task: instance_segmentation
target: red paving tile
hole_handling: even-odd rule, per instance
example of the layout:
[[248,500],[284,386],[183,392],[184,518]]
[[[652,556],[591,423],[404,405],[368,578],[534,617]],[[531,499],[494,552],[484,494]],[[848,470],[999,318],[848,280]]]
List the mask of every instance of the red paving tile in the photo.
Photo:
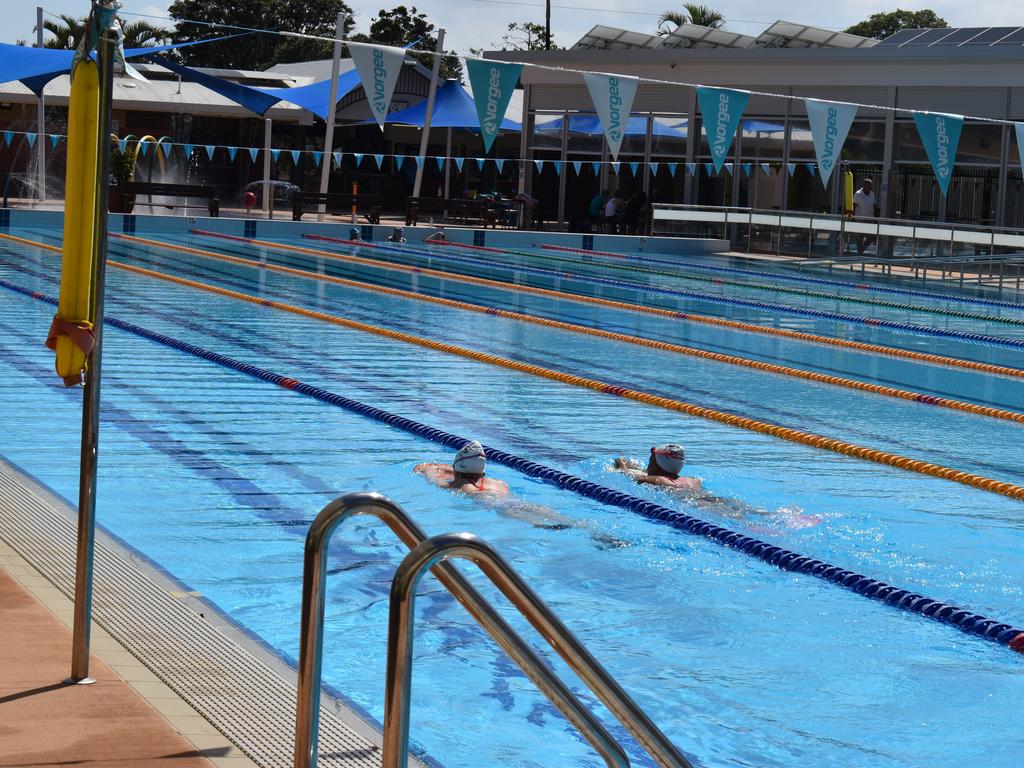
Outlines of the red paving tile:
[[97,682],[90,686],[66,686],[60,682],[68,675],[72,637],[69,628],[0,568],[0,766],[7,768],[40,768],[44,766],[113,766],[117,768],[211,768],[212,764],[198,753],[152,706],[94,655],[90,662],[90,672]]

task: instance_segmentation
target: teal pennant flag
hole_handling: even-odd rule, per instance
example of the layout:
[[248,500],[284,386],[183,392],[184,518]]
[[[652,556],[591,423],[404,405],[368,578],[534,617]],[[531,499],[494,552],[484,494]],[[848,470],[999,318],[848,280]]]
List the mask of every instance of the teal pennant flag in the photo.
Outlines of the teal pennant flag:
[[937,180],[944,196],[947,194],[952,175],[957,148],[962,130],[964,117],[955,115],[925,112],[914,112],[913,116],[922,142],[932,166]]
[[466,59],[466,65],[480,126],[485,153],[489,153],[499,131],[510,101],[519,79],[522,68],[522,64],[504,63],[484,60]]
[[749,99],[749,92],[730,89],[697,86],[696,90],[704,129],[706,134],[715,171],[720,172],[725,162],[746,105]]

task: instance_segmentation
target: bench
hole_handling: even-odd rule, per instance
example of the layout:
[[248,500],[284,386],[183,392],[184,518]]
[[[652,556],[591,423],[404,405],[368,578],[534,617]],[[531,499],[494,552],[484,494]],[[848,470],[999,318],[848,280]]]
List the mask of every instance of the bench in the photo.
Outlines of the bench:
[[370,224],[379,224],[381,208],[379,196],[374,194],[330,193],[303,192],[294,192],[293,199],[293,221],[300,221],[304,213],[318,210],[320,205],[324,205],[327,212],[332,213],[350,213],[354,205],[358,213],[365,218]]
[[155,195],[169,197],[206,199],[210,217],[219,217],[219,201],[214,187],[199,185],[141,182],[124,182],[113,187],[120,199],[123,210],[130,210],[128,206],[132,198],[139,195]]
[[484,226],[497,227],[500,207],[495,201],[487,199],[459,199],[408,197],[406,212],[406,226],[417,226],[420,214],[433,214],[455,223],[478,223]]

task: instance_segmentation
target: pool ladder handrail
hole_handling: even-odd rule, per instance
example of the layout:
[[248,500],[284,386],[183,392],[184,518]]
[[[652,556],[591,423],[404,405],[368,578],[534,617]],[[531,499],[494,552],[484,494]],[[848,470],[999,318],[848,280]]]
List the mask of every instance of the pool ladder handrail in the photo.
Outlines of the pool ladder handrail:
[[[393,670],[399,649],[411,663],[412,611],[416,584],[428,568],[586,739],[610,766],[629,766],[629,759],[609,732],[452,564],[443,561],[449,557],[469,557],[480,567],[644,747],[664,768],[690,768],[690,763],[498,554],[483,541],[469,534],[447,534],[430,539],[398,505],[380,494],[363,492],[345,495],[324,506],[310,527],[305,544],[294,768],[316,768],[317,754],[326,577],[326,548],[332,534],[341,521],[359,515],[374,515],[388,525],[411,550],[400,566],[393,581],[389,623],[387,684],[383,765],[405,768],[408,760],[408,692],[411,686],[411,664]],[[396,603],[395,594],[404,598]]]

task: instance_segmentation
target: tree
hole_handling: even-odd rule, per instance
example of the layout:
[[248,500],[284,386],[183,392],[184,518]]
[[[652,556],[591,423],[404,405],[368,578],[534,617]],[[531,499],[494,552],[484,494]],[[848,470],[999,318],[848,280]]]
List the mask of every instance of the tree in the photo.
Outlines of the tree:
[[[435,51],[437,44],[436,26],[429,22],[425,14],[418,11],[415,6],[408,7],[401,5],[389,10],[380,10],[371,23],[368,35],[358,34],[351,37],[354,42],[370,42],[402,48],[415,42],[415,48],[424,51]],[[450,49],[442,59],[439,74],[441,78],[462,79],[462,63]],[[428,54],[412,55],[427,68],[433,67],[433,55]]]
[[[340,11],[348,15],[344,25],[346,35],[354,28],[351,8],[342,0],[175,0],[167,11],[175,21],[174,42],[188,42],[234,34],[235,30],[190,23],[194,21],[241,27],[288,31],[324,37],[334,38],[336,16]],[[185,65],[262,70],[279,63],[328,59],[332,56],[332,42],[256,33],[214,43],[179,49],[182,61]]]
[[124,37],[123,44],[125,48],[136,48],[149,47],[162,44],[171,39],[171,31],[165,28],[152,25],[144,21],[136,21],[123,25],[123,32]]
[[919,11],[909,11],[898,9],[893,12],[872,14],[868,19],[845,29],[846,33],[882,40],[903,29],[942,28],[948,28],[949,24],[932,10],[926,9]]
[[664,36],[669,34],[677,27],[687,23],[717,29],[725,26],[725,17],[721,13],[706,6],[693,3],[683,3],[683,12],[667,11],[660,16],[658,23],[658,34]]
[[59,20],[47,19],[42,22],[44,31],[49,32],[52,37],[44,40],[43,48],[55,49],[74,50],[82,36],[85,29],[86,18],[77,18],[62,14]]
[[[545,50],[547,46],[545,37],[546,33],[544,25],[531,22],[524,22],[518,23],[514,22],[508,24],[507,33],[503,35],[501,43],[494,45],[502,50],[511,51],[524,51]],[[550,48],[559,50],[559,46],[552,44]]]

